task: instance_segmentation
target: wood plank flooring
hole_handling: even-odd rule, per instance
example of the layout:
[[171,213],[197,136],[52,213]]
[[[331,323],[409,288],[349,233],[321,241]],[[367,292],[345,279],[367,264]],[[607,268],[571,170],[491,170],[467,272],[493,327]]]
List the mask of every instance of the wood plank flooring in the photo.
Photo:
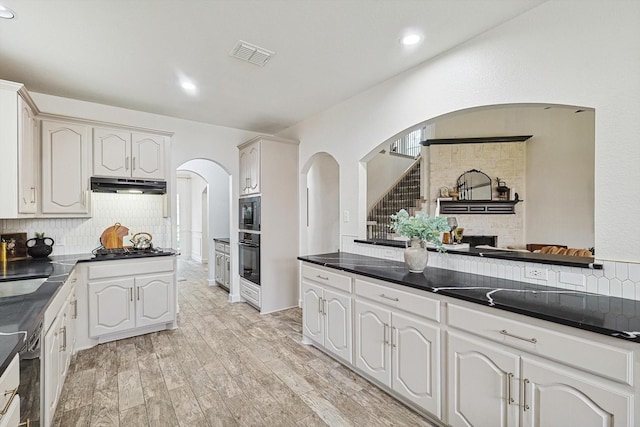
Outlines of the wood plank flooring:
[[227,303],[228,294],[220,288],[207,286],[206,271],[200,264],[190,261],[178,260],[179,292],[179,328],[108,343],[80,352],[73,358],[54,419],[54,426],[133,426],[158,427],[171,426],[433,426],[428,421],[318,350],[301,344],[301,309],[294,309],[263,316],[244,303]]

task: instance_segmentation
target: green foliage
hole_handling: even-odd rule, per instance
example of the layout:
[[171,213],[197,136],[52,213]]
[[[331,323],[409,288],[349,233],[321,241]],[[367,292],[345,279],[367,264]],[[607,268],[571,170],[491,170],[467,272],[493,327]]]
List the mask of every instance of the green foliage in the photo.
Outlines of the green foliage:
[[444,249],[440,240],[440,233],[450,231],[450,227],[448,226],[446,217],[430,217],[426,212],[419,212],[414,216],[410,216],[406,210],[402,209],[396,213],[390,216],[392,221],[390,228],[395,232],[411,239],[420,239],[435,244],[439,251],[443,251]]
[[43,232],[35,232],[35,237],[38,238],[44,238],[44,234],[46,233]]

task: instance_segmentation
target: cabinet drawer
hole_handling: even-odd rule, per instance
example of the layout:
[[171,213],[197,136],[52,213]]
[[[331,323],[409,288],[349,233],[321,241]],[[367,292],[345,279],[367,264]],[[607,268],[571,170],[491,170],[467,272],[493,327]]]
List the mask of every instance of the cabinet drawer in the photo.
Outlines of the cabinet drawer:
[[218,252],[223,252],[224,250],[224,243],[216,242],[215,245],[215,251]]
[[167,256],[165,257],[157,257],[153,259],[145,258],[146,259],[139,258],[121,261],[96,261],[89,266],[89,279],[97,279],[113,277],[118,277],[143,274],[151,274],[168,271],[173,271],[174,267],[174,256]]
[[371,282],[360,279],[356,279],[355,284],[355,293],[360,296],[379,302],[392,307],[397,308],[416,315],[439,322],[440,320],[440,301],[421,295],[396,289],[388,286],[376,284]]
[[303,264],[302,271],[302,276],[307,279],[321,284],[330,286],[343,291],[350,293],[352,292],[352,280],[350,276],[327,270],[327,269],[318,268]]
[[240,283],[240,295],[253,305],[259,308],[260,306],[260,288],[252,284],[252,283],[241,280]]
[[[19,385],[19,356],[16,354],[5,371],[0,379],[0,410],[1,410],[8,406],[11,399],[13,399],[12,406],[19,402],[19,397],[16,393]],[[4,418],[1,414],[0,416],[0,421]],[[9,414],[5,414],[6,417]]]
[[448,308],[448,321],[450,326],[514,347],[523,349],[531,353],[555,360],[586,371],[627,384],[633,385],[632,369],[633,365],[633,352],[596,341],[596,335],[593,341],[587,339],[501,317],[449,303]]

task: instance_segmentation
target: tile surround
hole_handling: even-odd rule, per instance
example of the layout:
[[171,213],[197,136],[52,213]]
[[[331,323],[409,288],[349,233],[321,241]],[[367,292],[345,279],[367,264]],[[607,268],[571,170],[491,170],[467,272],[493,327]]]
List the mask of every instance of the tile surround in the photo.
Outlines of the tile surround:
[[[596,270],[585,268],[571,267],[475,257],[445,253],[429,252],[429,259],[428,266],[438,268],[460,271],[468,273],[495,277],[549,286],[562,289],[583,291],[628,299],[640,300],[640,263],[601,261],[604,266],[602,270]],[[403,254],[404,249],[365,244],[355,243],[356,236],[343,236],[342,243],[342,251],[351,253],[399,261],[404,261]],[[548,280],[525,278],[525,266],[548,270]],[[579,286],[562,282],[560,276],[562,272],[582,275],[584,286]]]
[[106,193],[91,193],[92,211],[94,215],[90,218],[67,218],[0,220],[0,231],[5,232],[26,232],[29,239],[34,236],[34,232],[44,232],[47,237],[51,237],[55,242],[52,255],[58,255],[87,253],[99,246],[99,237],[103,230],[117,222],[129,228],[130,232],[129,236],[124,238],[125,242],[137,232],[145,231],[152,234],[154,247],[171,247],[171,227],[169,218],[163,218],[163,211],[164,197],[159,195],[114,194]]

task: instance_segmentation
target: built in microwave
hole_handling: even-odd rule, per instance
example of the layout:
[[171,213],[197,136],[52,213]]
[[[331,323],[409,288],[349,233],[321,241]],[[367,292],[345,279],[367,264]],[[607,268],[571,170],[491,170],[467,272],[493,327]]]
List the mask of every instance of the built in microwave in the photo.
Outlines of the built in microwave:
[[253,197],[239,198],[239,230],[260,231],[260,196],[255,196]]

